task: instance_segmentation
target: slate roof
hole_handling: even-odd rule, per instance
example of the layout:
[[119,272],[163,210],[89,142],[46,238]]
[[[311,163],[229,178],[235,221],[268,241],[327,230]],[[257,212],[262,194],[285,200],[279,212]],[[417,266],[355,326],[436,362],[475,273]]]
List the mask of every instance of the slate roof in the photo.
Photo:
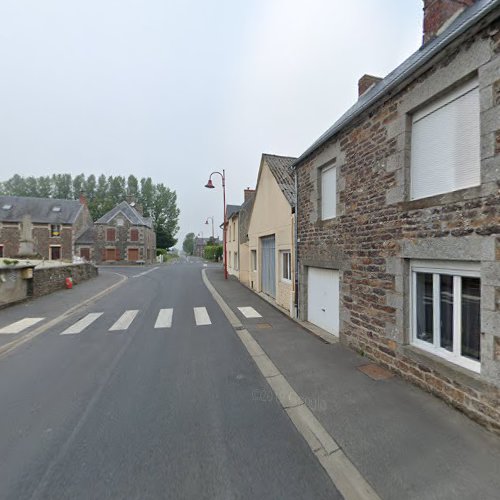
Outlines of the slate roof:
[[106,224],[110,223],[113,218],[119,213],[121,213],[130,221],[132,225],[137,225],[152,228],[153,226],[151,217],[144,217],[139,214],[139,212],[126,201],[122,201],[112,209],[96,221],[95,224]]
[[479,0],[474,4],[467,8],[438,36],[423,46],[358,100],[353,106],[306,150],[294,163],[294,167],[329,140],[350,123],[379,100],[402,84],[416,76],[417,71],[427,63],[436,55],[462,34],[500,6],[500,0]]
[[296,159],[295,157],[289,157],[267,154],[263,154],[262,158],[268,165],[280,188],[290,205],[294,208],[296,199],[295,184],[293,170],[293,165]]
[[232,216],[233,215],[239,213],[240,207],[240,205],[229,205],[229,203],[226,207],[227,217],[228,221]]
[[[83,209],[83,205],[77,200],[10,196],[2,196],[0,198],[0,221],[5,222],[21,222],[24,215],[30,215],[32,223],[65,224],[73,224],[76,220],[79,214]],[[59,207],[59,212],[52,209]],[[3,208],[9,206],[10,208]]]
[[76,244],[86,244],[90,245],[94,244],[95,240],[94,233],[94,228],[90,227],[79,236],[76,240]]

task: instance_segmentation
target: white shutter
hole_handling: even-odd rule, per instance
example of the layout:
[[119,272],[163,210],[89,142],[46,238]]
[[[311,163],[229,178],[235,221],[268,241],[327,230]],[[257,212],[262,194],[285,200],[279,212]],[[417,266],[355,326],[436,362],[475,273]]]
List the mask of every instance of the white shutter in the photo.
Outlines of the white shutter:
[[321,214],[323,220],[333,218],[336,216],[336,167],[321,170]]
[[411,151],[411,198],[416,199],[449,192],[480,184],[480,130],[479,93],[477,80],[470,82],[423,109],[413,116]]

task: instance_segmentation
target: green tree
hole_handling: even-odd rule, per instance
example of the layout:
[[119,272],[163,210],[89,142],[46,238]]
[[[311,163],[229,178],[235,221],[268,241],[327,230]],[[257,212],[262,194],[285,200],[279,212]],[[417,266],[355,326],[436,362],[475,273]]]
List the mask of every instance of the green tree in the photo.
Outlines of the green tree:
[[178,220],[180,212],[177,206],[177,199],[176,192],[171,190],[162,184],[155,185],[153,201],[149,214],[153,219],[154,228],[157,234],[157,247],[169,249],[177,243],[175,236],[179,229]]
[[194,248],[195,234],[191,232],[186,235],[183,244],[183,249],[185,253],[189,255],[193,255],[194,251]]
[[78,175],[73,179],[72,184],[73,198],[78,199],[81,193],[84,192],[85,182],[85,177],[83,173]]
[[137,201],[139,201],[140,197],[139,183],[137,178],[133,175],[129,175],[127,179],[127,194],[133,197]]
[[141,178],[140,185],[141,183],[141,189],[140,196],[139,200],[143,208],[144,214],[146,216],[152,216],[153,207],[155,194],[155,188],[150,177],[146,178]]
[[72,186],[72,178],[70,174],[54,174],[52,178],[53,184],[53,194],[54,198],[63,199],[71,199],[73,191]]
[[38,196],[44,198],[48,198],[52,196],[53,187],[52,185],[52,181],[50,176],[42,176],[37,179],[38,190]]

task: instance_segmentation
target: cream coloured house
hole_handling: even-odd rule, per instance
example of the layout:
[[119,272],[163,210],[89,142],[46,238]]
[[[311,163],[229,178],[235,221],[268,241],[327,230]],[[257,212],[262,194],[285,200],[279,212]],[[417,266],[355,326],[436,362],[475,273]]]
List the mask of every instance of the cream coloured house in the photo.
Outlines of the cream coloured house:
[[261,161],[248,231],[249,268],[248,277],[248,285],[257,292],[265,294],[279,306],[295,316],[295,254],[294,250],[295,188],[294,178],[291,168],[294,158],[263,154]]
[[229,274],[235,276],[239,279],[240,258],[239,251],[239,222],[238,217],[240,206],[238,205],[227,205],[226,212],[227,210],[227,228],[226,232],[227,242],[227,269]]

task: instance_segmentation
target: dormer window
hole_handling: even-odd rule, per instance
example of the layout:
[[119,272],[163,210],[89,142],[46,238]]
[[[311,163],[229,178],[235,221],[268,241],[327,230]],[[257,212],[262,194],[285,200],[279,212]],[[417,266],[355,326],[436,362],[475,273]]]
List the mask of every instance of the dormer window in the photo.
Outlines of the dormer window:
[[10,204],[4,204],[2,207],[3,210],[10,210],[12,207],[12,205]]
[[61,207],[59,206],[54,206],[52,209],[53,212],[61,212]]

